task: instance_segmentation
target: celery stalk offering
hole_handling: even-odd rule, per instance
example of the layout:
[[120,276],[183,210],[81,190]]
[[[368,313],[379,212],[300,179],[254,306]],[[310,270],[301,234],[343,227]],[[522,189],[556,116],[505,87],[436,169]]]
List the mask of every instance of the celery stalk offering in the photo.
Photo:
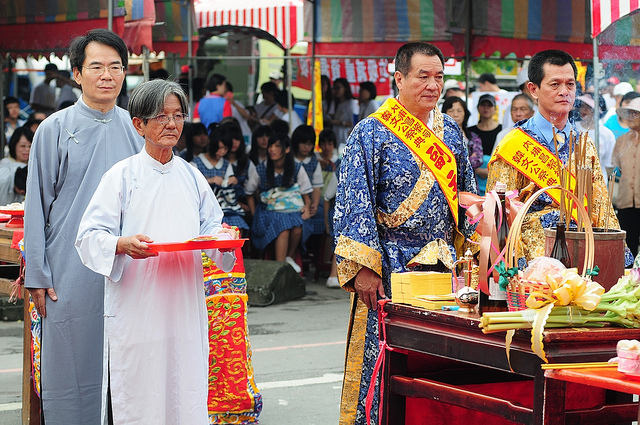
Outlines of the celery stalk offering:
[[[620,326],[628,328],[640,328],[640,269],[633,269],[628,275],[621,277],[617,283],[607,292],[601,295],[600,301],[593,309],[589,310],[577,305],[557,305],[553,307],[544,327],[549,328],[576,327],[601,327],[607,325]],[[480,326],[485,333],[504,331],[514,329],[530,329],[537,314],[534,308],[521,311],[511,312],[496,312],[486,313],[482,315]]]

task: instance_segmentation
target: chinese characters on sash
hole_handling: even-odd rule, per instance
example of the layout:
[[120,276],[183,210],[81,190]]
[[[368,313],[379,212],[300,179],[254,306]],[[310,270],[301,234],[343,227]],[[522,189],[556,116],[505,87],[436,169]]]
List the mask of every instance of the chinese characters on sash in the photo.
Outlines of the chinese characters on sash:
[[380,121],[412,150],[425,164],[434,175],[446,197],[456,224],[458,219],[457,174],[457,165],[453,154],[445,143],[441,140],[421,121],[412,115],[395,99],[388,99],[372,116]]

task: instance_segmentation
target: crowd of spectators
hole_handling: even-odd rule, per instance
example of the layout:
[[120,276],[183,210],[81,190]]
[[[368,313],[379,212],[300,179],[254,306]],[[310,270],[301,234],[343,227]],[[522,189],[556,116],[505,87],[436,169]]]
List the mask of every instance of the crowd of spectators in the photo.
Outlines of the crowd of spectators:
[[[213,73],[201,84],[203,93],[192,111],[192,122],[186,122],[176,153],[199,169],[209,180],[225,210],[225,218],[229,224],[237,225],[253,242],[252,254],[290,262],[297,270],[301,264],[300,256],[308,253],[307,243],[320,235],[331,234],[330,223],[332,174],[337,181],[338,164],[347,139],[355,124],[378,109],[376,85],[371,82],[361,82],[354,96],[351,84],[343,77],[332,82],[325,74],[321,77],[324,132],[318,142],[312,128],[304,124],[305,118],[295,109],[296,99],[282,88],[282,72],[272,72],[269,80],[261,85],[258,98],[253,106],[244,105],[234,97],[233,86],[224,75]],[[617,167],[619,180],[615,193],[622,193],[623,213],[633,218],[620,221],[631,233],[631,239],[637,239],[634,228],[627,224],[640,217],[640,205],[635,204],[635,197],[640,198],[640,183],[635,162],[622,160],[638,142],[638,134],[634,129],[635,99],[640,97],[630,83],[610,80],[601,94],[596,118],[592,86],[578,92],[573,115],[577,128],[595,138],[595,122],[599,127],[598,143],[603,175],[607,179]],[[470,162],[475,171],[479,192],[483,195],[487,174],[487,164],[496,147],[518,122],[531,118],[538,108],[528,90],[526,72],[519,72],[517,79],[519,93],[510,96],[510,104],[500,117],[496,101],[507,92],[499,86],[493,74],[481,74],[476,83],[476,102],[470,103],[463,84],[454,80],[445,80],[441,110],[453,118],[461,129],[469,151]],[[28,146],[38,124],[52,112],[73,104],[77,98],[77,87],[69,72],[48,64],[45,68],[45,79],[31,90],[30,105],[34,112],[27,120],[21,117],[19,100],[10,96],[4,99],[6,149],[5,158],[0,165],[0,204],[23,199],[24,192],[14,185],[13,174],[26,172],[27,158],[16,157],[16,146]],[[296,213],[300,220],[264,220],[260,216],[267,207],[259,195],[279,186],[283,188],[295,187],[303,199],[302,212]],[[472,104],[477,108],[477,124],[469,125]],[[153,78],[171,78],[165,70],[165,74],[154,73]],[[635,255],[639,244],[627,240]],[[186,92],[185,75],[178,79]],[[312,147],[321,143],[325,146],[318,151]],[[11,138],[15,131],[21,137]]]

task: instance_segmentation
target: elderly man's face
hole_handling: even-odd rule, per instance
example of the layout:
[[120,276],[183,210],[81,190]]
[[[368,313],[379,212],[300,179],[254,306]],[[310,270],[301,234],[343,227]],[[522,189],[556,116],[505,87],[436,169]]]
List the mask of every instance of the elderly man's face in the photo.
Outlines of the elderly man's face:
[[530,118],[533,114],[533,110],[529,106],[528,102],[523,99],[514,99],[512,102],[511,109],[510,111],[513,122],[516,123],[522,120]]
[[[150,154],[164,150],[170,150],[177,144],[184,125],[183,120],[179,118],[183,117],[181,105],[178,99],[175,95],[170,95],[165,103],[164,108],[158,116],[147,119],[146,125],[140,118],[134,118],[134,124],[139,134],[145,138],[147,150]],[[168,119],[166,123],[158,122]]]
[[444,71],[443,66],[438,56],[428,56],[424,54],[416,54],[412,57],[410,69],[405,76],[397,70],[394,77],[400,93],[399,100],[407,109],[411,113],[419,117],[433,110],[439,100],[444,84]]

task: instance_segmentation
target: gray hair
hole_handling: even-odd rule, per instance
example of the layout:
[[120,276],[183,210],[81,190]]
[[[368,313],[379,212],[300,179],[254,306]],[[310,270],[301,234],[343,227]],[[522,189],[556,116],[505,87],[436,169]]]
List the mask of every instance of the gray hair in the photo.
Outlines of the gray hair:
[[521,99],[525,100],[528,106],[531,111],[534,111],[534,104],[531,98],[530,97],[523,93],[520,93],[513,97],[512,102],[513,104],[513,101]]
[[131,118],[138,117],[146,124],[148,119],[156,116],[162,113],[166,102],[169,96],[174,95],[178,98],[183,115],[188,113],[188,103],[183,90],[177,83],[159,79],[155,79],[141,84],[133,90],[128,103],[128,108]]

